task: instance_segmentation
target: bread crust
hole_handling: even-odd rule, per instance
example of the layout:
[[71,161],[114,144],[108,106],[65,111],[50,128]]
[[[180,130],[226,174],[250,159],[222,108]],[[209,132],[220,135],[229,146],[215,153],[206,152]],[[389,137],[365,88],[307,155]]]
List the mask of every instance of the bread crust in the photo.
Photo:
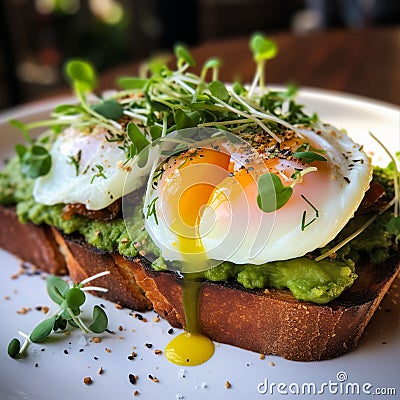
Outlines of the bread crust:
[[24,262],[29,262],[47,273],[62,275],[67,273],[66,263],[63,255],[60,251],[52,230],[49,226],[43,225],[38,226],[30,222],[24,224],[20,223],[14,207],[6,207],[0,205],[0,247],[13,254]]
[[84,242],[79,236],[73,235],[64,235],[56,229],[52,228],[56,240],[65,257],[71,279],[75,282],[79,282],[98,273],[105,271],[110,271],[109,275],[96,279],[96,286],[108,288],[108,292],[91,292],[95,295],[106,299],[121,305],[140,311],[152,310],[152,305],[136,282],[133,272],[130,268],[126,268],[123,262],[123,258],[120,254],[106,252],[98,249]]
[[[391,260],[377,267],[368,264],[358,265],[356,271],[359,276],[351,288],[345,291],[340,297],[326,305],[297,301],[289,291],[275,290],[247,290],[237,283],[228,282],[222,283],[204,282],[200,294],[200,319],[203,332],[213,340],[264,354],[275,354],[291,360],[312,361],[334,358],[354,348],[357,344],[374,312],[400,269],[398,253]],[[106,293],[92,293],[141,312],[152,308],[174,327],[185,327],[185,322],[182,301],[182,280],[173,272],[158,272],[152,269],[148,261],[142,258],[128,259],[117,253],[104,252],[86,243],[78,235],[65,235],[53,228],[19,223],[14,208],[0,207],[0,246],[21,258],[34,264],[47,272],[56,273],[65,272],[65,264],[73,281],[78,282],[103,270],[110,270],[111,274],[100,279],[95,283],[110,290]]]

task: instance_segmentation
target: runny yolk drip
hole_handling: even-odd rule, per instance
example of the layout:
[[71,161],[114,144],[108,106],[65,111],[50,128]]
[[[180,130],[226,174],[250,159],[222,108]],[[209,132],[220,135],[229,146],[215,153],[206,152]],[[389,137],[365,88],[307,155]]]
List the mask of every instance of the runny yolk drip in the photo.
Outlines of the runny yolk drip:
[[175,337],[166,347],[164,352],[168,360],[178,365],[195,366],[203,363],[210,359],[214,352],[214,344],[209,338],[201,334],[201,328],[199,318],[199,294],[201,290],[201,282],[192,277],[192,274],[184,276],[182,288],[182,301],[184,310],[186,325],[186,331]]
[[[184,275],[182,287],[182,301],[185,315],[186,331],[174,338],[165,348],[165,354],[168,360],[179,365],[193,366],[201,364],[208,360],[214,353],[214,345],[212,341],[201,333],[198,302],[201,283],[194,278],[195,274],[190,273],[192,265],[206,264],[208,260],[206,256],[199,232],[199,223],[203,207],[207,205],[208,201],[216,186],[227,176],[230,159],[228,154],[209,149],[203,148],[186,160],[179,169],[179,185],[176,185],[175,179],[172,175],[167,183],[166,191],[168,204],[177,205],[177,209],[171,219],[171,226],[177,237],[177,246],[184,259],[182,271]],[[170,184],[171,190],[167,190]],[[175,189],[179,186],[179,190]]]

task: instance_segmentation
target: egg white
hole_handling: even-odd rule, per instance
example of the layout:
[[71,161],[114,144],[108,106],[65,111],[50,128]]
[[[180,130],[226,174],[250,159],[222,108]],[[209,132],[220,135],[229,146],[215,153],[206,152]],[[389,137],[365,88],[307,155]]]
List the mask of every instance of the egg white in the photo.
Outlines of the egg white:
[[[123,149],[118,147],[122,144],[118,142],[111,142],[106,140],[106,131],[100,127],[88,133],[72,127],[65,130],[57,137],[50,150],[50,154],[52,158],[52,167],[48,174],[35,180],[33,194],[36,202],[48,205],[52,205],[60,203],[80,203],[85,205],[88,210],[97,210],[105,208],[123,195],[136,189],[142,185],[150,166],[142,169],[138,168],[133,170],[130,166],[131,162],[124,165],[127,157]],[[80,154],[79,162],[72,162],[72,158],[77,159]],[[75,169],[79,163],[79,171]],[[129,173],[130,179],[126,179]]]
[[[256,200],[258,192],[257,181],[263,170],[256,170],[252,178],[253,182],[244,188],[239,184],[236,175],[229,175],[218,184],[202,214],[199,224],[199,235],[207,259],[230,261],[239,264],[261,264],[272,261],[289,259],[302,256],[311,251],[324,246],[333,239],[346,224],[360,205],[372,177],[372,168],[370,160],[360,147],[349,138],[347,134],[329,126],[324,126],[318,131],[302,129],[301,134],[305,140],[314,146],[325,150],[324,156],[328,161],[319,163],[319,169],[304,175],[302,181],[294,186],[292,196],[288,203],[280,209],[271,213],[263,212],[258,206]],[[158,187],[149,189],[146,197],[145,210],[151,200],[158,196],[157,221],[152,217],[145,220],[147,230],[166,260],[185,260],[190,263],[190,256],[180,254],[177,244],[179,237],[163,218],[162,199],[162,188]],[[291,162],[283,159],[279,161],[284,169]],[[231,148],[233,158],[240,159]],[[301,221],[306,211],[305,224]],[[303,226],[312,220],[308,226]],[[319,212],[317,217],[315,209]]]

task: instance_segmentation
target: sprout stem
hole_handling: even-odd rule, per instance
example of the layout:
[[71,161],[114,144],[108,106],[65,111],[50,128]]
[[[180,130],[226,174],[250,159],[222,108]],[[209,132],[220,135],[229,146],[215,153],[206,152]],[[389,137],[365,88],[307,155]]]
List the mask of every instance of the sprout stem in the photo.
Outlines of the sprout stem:
[[83,285],[82,286],[89,282],[90,282],[100,277],[110,274],[110,271],[105,271],[101,272],[85,279],[80,282],[79,285]]
[[83,287],[81,290],[85,292],[88,291],[95,291],[104,292],[108,292],[108,289],[106,288],[95,286],[86,286],[88,287]]

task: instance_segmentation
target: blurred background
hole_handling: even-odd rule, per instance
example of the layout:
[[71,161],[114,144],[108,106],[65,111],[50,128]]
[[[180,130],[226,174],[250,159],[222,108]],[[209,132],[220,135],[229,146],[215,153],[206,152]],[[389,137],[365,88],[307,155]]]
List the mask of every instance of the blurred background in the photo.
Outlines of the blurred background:
[[61,67],[68,58],[82,57],[91,61],[101,73],[118,65],[145,59],[157,52],[171,50],[175,42],[182,42],[192,47],[208,41],[230,37],[247,36],[258,30],[269,34],[290,31],[298,35],[335,28],[358,29],[369,26],[400,25],[400,0],[104,0],[0,0],[0,109],[44,97],[66,86]]

